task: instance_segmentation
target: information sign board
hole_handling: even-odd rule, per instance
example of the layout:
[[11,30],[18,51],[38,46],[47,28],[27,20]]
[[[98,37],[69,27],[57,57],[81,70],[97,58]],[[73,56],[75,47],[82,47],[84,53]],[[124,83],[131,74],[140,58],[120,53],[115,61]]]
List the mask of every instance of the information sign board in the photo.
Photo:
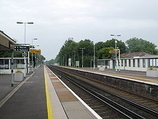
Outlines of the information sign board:
[[41,53],[41,50],[31,50],[28,52],[33,53]]
[[117,49],[113,49],[115,50],[110,50],[109,53],[114,54],[118,54],[119,52],[119,50]]
[[14,48],[14,52],[15,51],[28,52],[29,50],[29,46],[15,46]]

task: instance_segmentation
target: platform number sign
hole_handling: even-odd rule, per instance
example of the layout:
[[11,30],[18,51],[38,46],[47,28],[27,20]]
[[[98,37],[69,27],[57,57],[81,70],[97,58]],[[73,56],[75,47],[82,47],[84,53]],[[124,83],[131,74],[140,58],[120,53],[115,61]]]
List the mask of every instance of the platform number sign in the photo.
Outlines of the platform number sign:
[[14,51],[18,51],[21,52],[19,51],[24,52],[28,52],[29,50],[29,46],[15,46],[14,49]]

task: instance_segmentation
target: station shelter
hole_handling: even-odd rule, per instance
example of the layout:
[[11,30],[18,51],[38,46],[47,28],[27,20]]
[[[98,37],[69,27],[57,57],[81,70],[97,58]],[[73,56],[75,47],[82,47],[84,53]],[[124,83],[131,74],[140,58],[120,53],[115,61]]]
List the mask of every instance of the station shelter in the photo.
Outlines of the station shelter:
[[[41,50],[35,50],[37,49],[31,50],[29,52],[28,47],[30,46],[23,46],[18,44],[17,46],[16,41],[11,38],[6,34],[2,31],[0,30],[0,74],[8,74],[15,73],[17,71],[21,71],[26,77],[26,73],[30,73],[28,72],[35,70],[33,69],[40,65],[43,59],[40,54],[41,54]],[[13,51],[14,52],[22,51],[25,50],[27,51],[22,54],[25,56],[21,57],[13,57],[15,56],[9,57],[5,57],[2,55],[5,52],[9,52],[13,54],[14,55]],[[31,53],[31,56],[28,55]],[[11,63],[12,62],[14,63]]]
[[[10,52],[12,52],[14,50],[14,46],[16,43],[16,41],[11,38],[6,34],[2,31],[0,29],[0,53],[3,52],[7,52],[5,51]],[[5,69],[9,69],[10,67],[9,63],[10,61],[10,60],[3,58],[1,58],[0,61],[0,74],[3,74],[3,72]],[[11,69],[10,72],[11,74]],[[2,55],[1,57],[3,57]]]
[[10,51],[14,49],[14,44],[15,46],[16,41],[11,38],[6,34],[2,31],[0,29],[0,51]]
[[[27,68],[26,69],[27,64],[24,62],[27,62],[27,57],[25,60],[24,57],[14,57],[13,60],[13,70],[14,68],[13,73],[17,72],[15,71],[19,71],[23,72],[24,76],[26,76]],[[0,60],[0,74],[11,74],[11,68],[12,70],[11,65],[11,57],[1,57]]]
[[[14,40],[5,33],[4,32],[0,30],[0,53],[9,52],[10,52],[10,53],[14,51],[14,48],[16,44],[16,41]],[[0,74],[11,74],[12,72],[11,61],[11,57],[8,57],[0,56]],[[13,56],[13,70],[14,68],[13,72],[14,74],[17,70],[21,70],[23,73],[25,77],[26,74],[26,68],[25,68],[26,66],[27,58],[25,60],[23,57],[19,57],[15,58]]]
[[116,62],[115,59],[97,59],[97,67],[102,70],[107,69],[115,69],[117,68],[119,70],[125,70],[140,71],[147,71],[147,70],[152,68],[156,70],[158,70],[158,55],[153,55],[147,54],[149,55],[140,56],[136,56],[125,58],[119,58],[121,59],[117,58],[117,60],[118,64],[116,66]]

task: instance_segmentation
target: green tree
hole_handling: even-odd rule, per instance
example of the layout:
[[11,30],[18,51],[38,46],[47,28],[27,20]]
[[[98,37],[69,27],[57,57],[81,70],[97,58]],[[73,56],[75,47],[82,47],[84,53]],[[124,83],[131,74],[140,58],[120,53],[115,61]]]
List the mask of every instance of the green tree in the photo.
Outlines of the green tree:
[[80,56],[82,53],[81,52],[81,48],[86,48],[84,50],[84,54],[87,55],[88,55],[92,56],[93,54],[93,50],[94,52],[93,47],[93,42],[88,39],[84,39],[86,40],[81,40],[78,45],[78,50],[80,53],[79,52]]
[[116,43],[117,47],[118,48],[120,49],[120,53],[125,53],[127,48],[125,44],[125,43],[120,40],[121,41],[114,39],[110,39],[112,40],[107,40],[105,43],[105,47],[111,47],[115,48],[115,41],[117,41],[117,45]]
[[92,41],[88,39],[84,39],[86,40],[81,40],[78,44],[77,50],[78,54],[78,58],[80,62],[80,67],[82,64],[82,48],[84,48],[83,51],[83,58],[84,56],[83,61],[84,67],[89,67],[90,66],[90,62],[93,57],[94,53],[94,48],[93,50],[94,47],[92,46],[94,46]]
[[[0,57],[11,57],[12,54],[11,51],[0,51]],[[14,57],[22,57],[22,52],[14,52]]]
[[54,61],[56,60],[52,59],[50,60],[45,62],[46,65],[50,65],[56,62]]
[[96,54],[97,58],[102,58],[100,59],[105,58],[111,58],[112,54],[109,53],[108,49],[109,49],[113,48],[114,50],[115,46],[115,41],[117,41],[117,48],[119,48],[121,53],[125,53],[127,48],[124,42],[120,41],[122,40],[119,41],[115,39],[110,39],[112,40],[108,40],[105,42],[100,42],[96,43]]
[[74,55],[76,54],[74,54],[76,51],[77,43],[72,40],[66,40],[64,44],[60,50],[60,51],[55,60],[56,61],[60,63],[60,65],[66,65],[67,67],[68,63],[68,58],[71,58],[72,62],[73,60],[73,65],[75,63],[74,60]]
[[114,55],[109,53],[110,52],[108,51],[113,50],[115,49],[112,47],[106,47],[101,49],[98,51],[99,60],[100,59],[109,59]]
[[96,50],[97,51],[101,49],[106,47],[105,42],[99,42],[95,44],[95,48]]
[[158,54],[158,51],[156,49],[157,46],[154,44],[148,41],[144,40],[140,38],[141,39],[136,38],[132,38],[126,41],[126,43],[128,48],[128,52],[144,52],[155,55]]
[[86,40],[81,40],[81,41],[77,43],[72,40],[66,40],[64,44],[61,48],[60,51],[55,59],[55,61],[60,63],[60,65],[66,65],[67,67],[68,63],[68,58],[71,58],[72,66],[76,65],[75,64],[75,61],[80,61],[80,66],[82,66],[82,48],[84,48],[83,51],[84,52],[83,55],[84,59],[83,57],[84,61],[83,60],[84,64],[84,67],[86,67],[90,66],[90,62],[93,56],[94,52],[93,46],[94,46],[92,41],[88,39],[84,39]]

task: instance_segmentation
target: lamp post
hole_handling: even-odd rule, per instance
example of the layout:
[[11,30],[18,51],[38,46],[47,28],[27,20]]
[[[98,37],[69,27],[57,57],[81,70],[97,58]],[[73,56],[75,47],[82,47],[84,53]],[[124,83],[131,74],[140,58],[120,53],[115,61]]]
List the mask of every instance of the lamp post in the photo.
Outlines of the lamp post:
[[[115,69],[116,73],[118,69],[118,65],[121,65],[119,64],[118,64],[117,57],[117,53],[118,49],[117,45],[117,41],[116,37],[118,36],[122,36],[120,35],[116,35],[112,34],[110,35],[115,37]],[[119,57],[119,61],[120,63],[120,59]],[[120,67],[119,70],[120,72]],[[119,51],[120,53],[120,50]],[[120,58],[120,55],[119,56]]]
[[[33,51],[32,53],[32,61],[31,59],[32,65],[31,63],[32,67],[32,73],[33,71],[33,65],[34,67],[33,58]],[[32,50],[34,50],[33,41],[35,40],[39,40],[37,38],[33,38],[32,41]]]
[[[34,22],[17,22],[17,24],[24,24],[24,45],[26,45],[26,24],[34,24]],[[24,58],[25,70],[26,68],[26,58],[25,60],[26,56],[25,58],[25,51],[24,54]],[[28,63],[29,65],[29,51],[28,53]],[[29,73],[28,69],[28,64],[27,66],[27,73]]]
[[24,24],[24,44],[26,44],[26,24],[34,24],[34,22],[17,22],[17,24]]
[[115,63],[115,69],[117,73],[117,67],[118,69],[117,65],[118,67],[117,63],[118,65],[117,60],[117,40],[115,38],[115,61],[116,65]]
[[[37,61],[39,61],[38,54],[39,53],[35,53],[35,63],[34,61],[35,65],[35,70],[37,67],[39,62]],[[41,45],[36,45],[36,47],[40,46]]]
[[75,50],[73,51],[74,53],[74,68],[76,66],[75,63]]
[[82,69],[83,67],[83,49],[86,49],[84,48],[80,48],[82,51]]
[[93,66],[94,71],[95,69],[95,42],[94,44],[94,57]]
[[119,53],[119,73],[120,71],[120,49],[118,49]]

